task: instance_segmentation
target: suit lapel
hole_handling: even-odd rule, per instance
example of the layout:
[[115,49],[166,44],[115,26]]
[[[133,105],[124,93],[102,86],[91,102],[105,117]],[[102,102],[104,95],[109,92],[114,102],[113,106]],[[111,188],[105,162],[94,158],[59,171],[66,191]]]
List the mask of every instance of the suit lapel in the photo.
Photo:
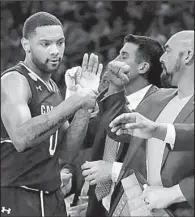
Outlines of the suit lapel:
[[[153,85],[152,85],[146,93],[141,102],[137,107],[136,111],[140,112],[138,111],[141,109],[143,108],[139,105],[142,103],[143,99],[144,100],[153,93],[157,91],[159,88]],[[120,156],[122,153],[124,145],[124,143],[121,143],[118,151],[116,160],[120,158]],[[126,97],[126,100],[125,111],[130,112],[129,108],[128,107],[129,102]],[[135,153],[137,149],[135,145]],[[142,142],[141,140],[140,142]],[[131,143],[133,143],[132,141]],[[133,149],[134,151],[134,148]],[[131,155],[130,156],[131,158]]]
[[[185,121],[189,115],[193,112],[194,108],[194,96],[192,96],[185,106],[183,108],[175,120],[174,123],[181,123],[185,122]],[[169,144],[166,144],[164,152],[162,161],[161,168],[162,169],[165,163],[169,153],[170,149],[170,148]]]
[[194,97],[193,95],[183,108],[175,120],[174,123],[183,123],[192,112],[193,112],[194,108]]
[[158,90],[160,89],[156,86],[154,85],[152,85],[146,93],[141,102],[144,100],[149,96]]

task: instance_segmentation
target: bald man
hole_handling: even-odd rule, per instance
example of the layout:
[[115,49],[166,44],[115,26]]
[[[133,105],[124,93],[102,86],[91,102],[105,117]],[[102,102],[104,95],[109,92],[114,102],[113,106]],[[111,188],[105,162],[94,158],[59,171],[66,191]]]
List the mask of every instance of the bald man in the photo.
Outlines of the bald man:
[[[112,132],[108,131],[109,136],[116,141],[121,142],[131,142],[123,164],[111,201],[110,216],[120,213],[121,207],[124,203],[120,203],[124,190],[121,185],[121,180],[130,175],[131,169],[134,169],[141,173],[151,186],[144,191],[143,198],[147,205],[149,210],[153,211],[154,209],[167,208],[177,216],[194,216],[194,193],[193,189],[194,183],[194,154],[191,150],[183,151],[175,151],[165,142],[154,138],[148,139],[142,139],[134,137],[119,136]],[[148,116],[152,113],[158,114],[156,120],[156,121],[160,123],[187,124],[194,124],[194,35],[194,31],[182,31],[172,36],[165,45],[165,51],[160,60],[164,69],[161,77],[163,82],[167,85],[177,87],[174,94],[169,99],[160,109],[160,111],[156,110],[158,106],[167,100],[166,97],[162,98],[155,98],[155,95],[147,98],[142,104],[142,108],[139,112]],[[172,141],[171,134],[167,135],[169,141]],[[148,106],[150,109],[146,111]]]
[[[179,87],[178,88],[181,97],[185,96],[194,92],[194,31],[182,31],[178,33],[177,33],[170,38],[164,46],[165,50],[164,54],[162,55],[160,59],[162,63],[162,65],[164,69],[164,73],[162,73],[162,82],[168,85]],[[184,85],[189,88],[182,87],[180,87]]]

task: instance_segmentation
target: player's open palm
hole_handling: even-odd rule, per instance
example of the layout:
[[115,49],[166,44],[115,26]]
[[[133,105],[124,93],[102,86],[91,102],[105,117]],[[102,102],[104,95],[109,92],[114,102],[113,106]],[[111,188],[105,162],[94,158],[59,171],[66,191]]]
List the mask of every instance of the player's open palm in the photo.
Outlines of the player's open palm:
[[65,82],[67,89],[66,94],[66,98],[67,98],[74,95],[75,94],[83,95],[85,96],[86,95],[93,90],[93,91],[97,93],[100,80],[100,76],[103,69],[103,65],[98,63],[98,56],[92,53],[91,55],[85,54],[83,58],[82,67],[80,66],[74,67],[70,69],[67,70],[65,74]]
[[80,76],[77,77],[77,81],[78,83],[82,88],[91,89],[95,91],[98,91],[98,88],[100,80],[100,76],[103,69],[103,65],[101,64],[99,64],[98,57],[98,56],[92,53],[90,56],[90,58],[88,54],[85,54],[83,58],[82,67],[80,70]]

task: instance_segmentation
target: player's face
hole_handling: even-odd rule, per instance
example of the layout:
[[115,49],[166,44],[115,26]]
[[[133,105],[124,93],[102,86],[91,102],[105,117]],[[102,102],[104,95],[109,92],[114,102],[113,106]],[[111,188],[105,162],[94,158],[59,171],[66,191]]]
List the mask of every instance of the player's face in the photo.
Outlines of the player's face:
[[171,39],[166,43],[165,47],[165,51],[163,55],[161,56],[160,60],[162,64],[163,70],[163,74],[162,72],[161,77],[162,83],[166,86],[178,86],[179,81],[182,79],[183,72],[182,74],[183,68],[183,62],[182,60],[183,52],[181,52],[180,45],[172,40]]
[[129,80],[131,81],[138,77],[139,76],[139,72],[138,67],[139,65],[136,60],[136,54],[138,47],[138,45],[131,43],[125,43],[121,50],[120,51],[119,55],[114,59],[118,61],[124,62],[129,65],[131,70],[130,71],[128,74]]
[[53,26],[49,26],[37,27],[36,29],[36,33],[31,37],[29,41],[30,47],[30,51],[31,59],[36,66],[41,70],[47,73],[52,73],[57,71],[60,65],[60,63],[63,57],[65,46],[65,40],[63,31],[60,25],[54,25]]

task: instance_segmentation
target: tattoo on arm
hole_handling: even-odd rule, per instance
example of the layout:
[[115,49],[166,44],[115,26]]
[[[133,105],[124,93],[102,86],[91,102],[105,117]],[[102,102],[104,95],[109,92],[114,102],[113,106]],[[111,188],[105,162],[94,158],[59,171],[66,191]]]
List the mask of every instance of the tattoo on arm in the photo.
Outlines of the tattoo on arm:
[[54,108],[49,112],[36,117],[34,117],[30,119],[21,125],[22,126],[18,128],[18,138],[22,138],[21,144],[22,143],[24,147],[24,149],[33,147],[34,146],[41,143],[43,141],[48,138],[53,134],[54,134],[59,127],[72,116],[73,116],[75,112],[79,109],[80,109],[81,105],[79,101],[75,102],[74,100],[70,100],[68,103],[68,99],[66,102],[64,101],[56,107]]

